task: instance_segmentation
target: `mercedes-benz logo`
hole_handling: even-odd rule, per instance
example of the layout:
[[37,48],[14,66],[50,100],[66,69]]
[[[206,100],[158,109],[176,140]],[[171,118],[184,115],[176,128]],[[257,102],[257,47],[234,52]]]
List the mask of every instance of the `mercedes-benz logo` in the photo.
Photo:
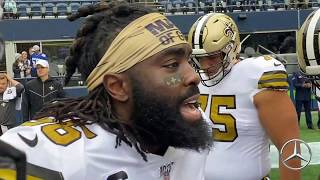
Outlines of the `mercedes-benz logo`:
[[[305,167],[310,163],[312,155],[311,149],[309,145],[305,142],[303,140],[297,139],[292,139],[288,141],[287,141],[282,147],[280,151],[280,159],[281,161],[287,168],[295,170],[299,170],[304,168]],[[296,158],[301,160],[301,166],[299,167],[292,167],[287,164],[289,160],[293,159]],[[287,157],[283,157],[283,153],[284,149],[289,147],[289,144],[294,144],[294,148],[292,154]],[[303,148],[304,145],[307,149],[307,154],[303,153],[302,155],[301,151],[306,148]]]

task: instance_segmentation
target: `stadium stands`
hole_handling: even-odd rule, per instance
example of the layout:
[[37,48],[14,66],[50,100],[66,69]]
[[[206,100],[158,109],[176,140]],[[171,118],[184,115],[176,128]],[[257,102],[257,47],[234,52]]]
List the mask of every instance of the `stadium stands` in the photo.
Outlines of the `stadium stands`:
[[25,17],[27,16],[27,9],[29,6],[30,5],[26,4],[22,3],[24,4],[18,4],[17,7],[17,15],[18,19],[20,16]]
[[27,13],[30,19],[31,18],[33,17],[31,16],[41,16],[41,11],[42,5],[38,3],[32,3],[30,6],[31,10],[30,8],[31,11],[28,13]]
[[54,16],[57,17],[60,15],[66,15],[71,13],[71,9],[67,8],[69,7],[67,3],[57,3],[56,6],[56,11],[54,11]]
[[[144,1],[139,4],[141,4],[154,7],[163,13],[170,14],[180,13],[181,14],[195,13],[222,12],[247,11],[267,11],[282,10],[314,8],[318,8],[320,4],[320,0],[309,0],[307,4],[302,2],[298,3],[291,3],[290,4],[291,0],[159,0],[159,2],[155,0],[154,2],[146,2]],[[80,6],[92,4],[100,1],[98,0],[30,0],[16,0],[17,8],[4,13],[13,13],[13,18],[26,17],[32,18],[35,17],[40,17],[45,18],[49,16],[57,18],[63,16],[73,13],[75,13]],[[134,2],[138,4],[140,2]]]
[[79,7],[83,5],[93,4],[94,3],[99,2],[99,0],[46,0],[48,1],[42,0],[17,0],[16,3],[17,7],[15,9],[5,10],[4,13],[9,14],[14,16],[10,16],[8,17],[18,18],[23,17],[27,18],[40,17],[45,18],[49,16],[57,18],[60,16],[63,16],[76,12]]
[[53,12],[53,7],[54,7],[56,6],[52,3],[45,3],[43,6],[45,7],[44,14],[42,14],[42,17],[45,18],[45,16],[53,16],[54,15]]
[[80,3],[74,2],[76,3],[70,3],[71,11],[71,13],[75,13],[80,6],[81,6]]

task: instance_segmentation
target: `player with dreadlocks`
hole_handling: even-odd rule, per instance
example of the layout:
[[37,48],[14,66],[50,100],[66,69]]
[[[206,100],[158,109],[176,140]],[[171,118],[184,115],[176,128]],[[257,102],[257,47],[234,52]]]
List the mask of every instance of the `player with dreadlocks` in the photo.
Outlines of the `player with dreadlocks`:
[[198,85],[200,80],[189,64],[189,58],[191,54],[191,48],[185,40],[182,34],[176,26],[161,14],[152,12],[145,8],[135,6],[119,1],[109,3],[103,2],[80,8],[76,14],[69,17],[70,21],[82,17],[86,17],[70,50],[70,55],[66,60],[67,71],[66,80],[67,83],[77,68],[87,83],[89,95],[76,99],[64,99],[50,103],[38,113],[35,119],[5,133],[1,139],[26,152],[27,156],[29,174],[45,179],[73,179],[80,180],[84,179],[107,180],[127,179],[138,180],[144,179],[153,180],[167,179],[174,180],[194,180],[203,179],[203,173],[206,156],[211,143],[210,131],[202,117],[202,113],[198,108],[197,102],[199,95]]

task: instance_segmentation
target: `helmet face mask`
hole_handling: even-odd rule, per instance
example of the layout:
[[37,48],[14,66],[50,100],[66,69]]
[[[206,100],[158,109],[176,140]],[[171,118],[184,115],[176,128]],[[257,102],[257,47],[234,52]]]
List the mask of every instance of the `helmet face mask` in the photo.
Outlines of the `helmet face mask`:
[[201,79],[202,84],[208,87],[213,86],[219,83],[227,73],[227,69],[230,63],[230,61],[225,60],[226,56],[224,52],[218,51],[219,52],[215,52],[208,54],[204,55],[206,56],[196,55],[192,56],[192,61],[195,65],[193,66],[195,70],[199,75]]
[[316,97],[319,102],[320,98],[320,42],[320,34],[319,36],[320,30],[320,8],[310,14],[307,18],[299,30],[297,34],[297,52],[298,62],[299,68],[303,75],[307,77],[312,82],[313,86],[312,90]]
[[189,43],[191,44],[193,49],[192,54],[192,60],[194,64],[195,69],[200,75],[202,84],[209,87],[218,84],[230,71],[232,67],[238,60],[239,55],[240,51],[240,41],[239,32],[237,27],[234,21],[228,16],[224,14],[218,13],[209,13],[199,18],[193,25],[189,32],[188,39]]

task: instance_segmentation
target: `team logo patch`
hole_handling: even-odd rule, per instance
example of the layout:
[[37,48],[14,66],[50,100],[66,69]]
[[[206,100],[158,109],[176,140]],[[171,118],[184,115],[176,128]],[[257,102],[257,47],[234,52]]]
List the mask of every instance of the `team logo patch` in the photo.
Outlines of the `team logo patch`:
[[272,59],[272,57],[268,55],[263,55],[265,61],[266,60],[267,61]]
[[36,134],[35,137],[33,139],[29,139],[25,137],[18,133],[17,134],[21,139],[23,141],[29,146],[31,147],[35,147],[36,146],[38,142],[38,138]]
[[164,165],[160,167],[160,177],[163,177],[163,180],[170,180],[170,173],[173,168],[174,162],[170,162],[170,163]]
[[231,26],[233,25],[230,23],[228,24],[226,24],[226,29],[225,27],[224,34],[228,37],[233,37],[234,33],[234,31],[233,31]]
[[161,44],[166,45],[173,43],[176,41],[185,41],[183,34],[177,28],[170,20],[166,19],[161,19],[163,20],[157,20],[145,26],[146,29],[156,37],[158,38],[161,43]]

